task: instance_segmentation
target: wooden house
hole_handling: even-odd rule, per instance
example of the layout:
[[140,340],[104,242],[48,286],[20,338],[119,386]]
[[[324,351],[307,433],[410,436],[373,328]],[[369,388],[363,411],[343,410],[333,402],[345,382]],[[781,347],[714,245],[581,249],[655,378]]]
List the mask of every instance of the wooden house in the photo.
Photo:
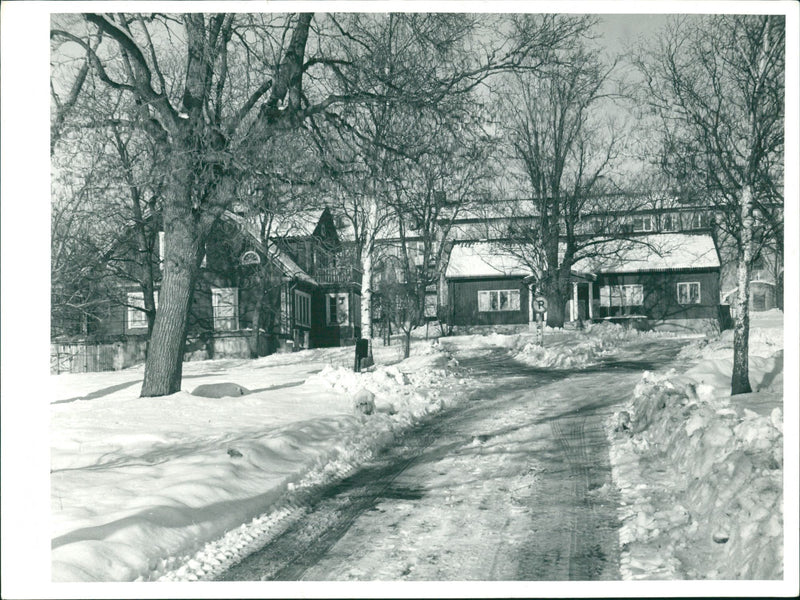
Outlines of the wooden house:
[[[272,235],[262,236],[258,223],[228,211],[209,234],[189,316],[186,359],[262,356],[273,352],[352,344],[360,335],[360,295],[361,273],[342,252],[334,222],[327,208],[317,211],[307,211],[273,221]],[[103,362],[99,369],[122,368],[143,360],[148,330],[142,288],[120,279],[118,299],[109,302],[80,344],[114,347],[114,358]],[[156,265],[154,298],[157,307],[161,273]],[[163,233],[152,255],[163,257]],[[99,349],[93,354],[107,354]]]
[[[668,233],[633,236],[597,244],[595,254],[575,262],[571,274],[572,296],[565,307],[568,321],[603,320],[641,323],[649,327],[698,330],[718,327],[720,319],[719,293],[720,259],[713,238],[707,234]],[[530,305],[531,293],[530,282],[540,276],[522,258],[525,252],[512,250],[507,243],[494,241],[454,243],[445,274],[448,290],[448,313],[453,325],[491,325],[528,323],[534,319]]]
[[645,319],[649,326],[661,329],[683,329],[697,331],[718,327],[720,320],[720,256],[713,237],[707,233],[664,233],[632,236],[626,239],[610,241],[598,245],[595,250],[596,254],[578,261],[573,267],[578,270],[593,273],[594,281],[589,283],[586,298],[591,300],[591,311],[593,319],[623,320],[627,318]]
[[529,322],[530,291],[525,279],[533,273],[519,253],[511,251],[500,243],[489,241],[474,241],[455,243],[450,252],[445,277],[447,283],[448,317],[453,326],[522,324]]

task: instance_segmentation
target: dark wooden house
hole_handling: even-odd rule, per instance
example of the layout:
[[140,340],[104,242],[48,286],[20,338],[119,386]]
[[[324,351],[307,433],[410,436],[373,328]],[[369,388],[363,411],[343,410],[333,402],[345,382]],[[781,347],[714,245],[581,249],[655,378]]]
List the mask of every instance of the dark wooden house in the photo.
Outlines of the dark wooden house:
[[484,241],[454,243],[450,252],[445,277],[447,283],[448,317],[454,326],[523,324],[529,322],[530,291],[524,280],[532,271],[517,254],[510,252],[499,243]]
[[[327,208],[273,220],[271,234],[263,237],[259,222],[231,212],[225,213],[208,237],[189,316],[186,359],[261,356],[279,351],[352,344],[360,335],[360,296],[361,274],[341,247],[334,222]],[[149,328],[141,286],[121,278],[114,296],[92,321],[92,326],[80,340],[57,340],[62,348],[92,345],[91,354],[110,358],[93,360],[96,370],[122,368],[143,360]],[[153,248],[155,300],[157,310],[161,273],[158,257],[163,256],[163,237],[161,233]],[[73,362],[56,357],[56,364]]]
[[[596,245],[596,253],[574,263],[571,276],[572,296],[565,307],[568,321],[603,320],[640,323],[651,328],[701,330],[720,326],[720,263],[718,251],[711,234],[666,233],[662,234],[629,235],[626,239],[610,241]],[[445,274],[448,290],[448,314],[453,325],[492,325],[529,323],[534,317],[530,306],[531,290],[529,283],[537,274],[520,258],[524,252],[510,252],[507,244],[490,241],[454,243]]]

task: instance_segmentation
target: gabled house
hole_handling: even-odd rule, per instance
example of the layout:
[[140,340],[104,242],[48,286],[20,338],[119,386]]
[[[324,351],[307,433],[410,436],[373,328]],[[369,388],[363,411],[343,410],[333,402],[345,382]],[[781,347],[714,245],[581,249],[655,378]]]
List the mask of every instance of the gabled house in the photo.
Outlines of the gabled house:
[[[189,316],[186,359],[262,356],[278,351],[351,344],[360,336],[360,272],[343,256],[335,225],[328,209],[292,215],[291,219],[276,219],[270,236],[262,237],[258,223],[227,211],[209,234]],[[79,370],[103,370],[126,367],[143,360],[148,329],[141,287],[120,280],[119,287],[124,302],[110,302],[96,322],[90,335],[80,341],[81,346],[93,345],[92,355],[113,354],[111,358],[91,361],[94,368],[84,367]],[[155,300],[157,309],[160,275],[155,276]],[[56,365],[70,364],[74,361],[55,358]],[[156,255],[162,255],[163,238],[161,234]],[[56,351],[66,352],[63,342]]]
[[720,255],[713,237],[706,233],[663,233],[632,236],[625,240],[615,240],[599,244],[596,255],[577,261],[573,268],[594,274],[594,280],[590,294],[594,318],[614,320],[629,317],[645,318],[652,326],[662,329],[702,330],[719,326],[722,316],[720,310]]
[[[719,297],[720,259],[713,238],[707,234],[670,233],[641,235],[599,243],[595,254],[575,262],[571,271],[572,296],[566,305],[567,320],[643,321],[649,326],[661,329],[681,329],[700,330],[719,327],[721,317]],[[532,285],[538,276],[521,257],[525,254],[500,241],[483,241],[454,243],[445,274],[448,291],[448,314],[454,326],[530,323],[534,318],[531,305]]]

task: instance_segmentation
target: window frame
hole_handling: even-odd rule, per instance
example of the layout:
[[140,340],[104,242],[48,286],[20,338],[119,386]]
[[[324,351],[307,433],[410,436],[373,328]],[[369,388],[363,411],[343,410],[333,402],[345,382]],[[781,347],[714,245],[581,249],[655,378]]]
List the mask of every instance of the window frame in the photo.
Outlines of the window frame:
[[[488,312],[492,313],[503,312],[518,312],[521,308],[521,290],[517,289],[494,289],[490,290],[478,290],[478,312]],[[502,294],[507,294],[506,299],[506,307],[503,309],[502,300]],[[512,299],[516,296],[516,302]],[[482,297],[487,300],[481,301]]]
[[[616,285],[610,285],[600,286],[600,306],[604,308],[644,306],[644,289],[643,284],[618,284]],[[628,303],[629,295],[628,290],[637,290],[638,302]],[[620,301],[617,303],[614,302],[615,299]],[[608,293],[603,291],[608,289]]]
[[[221,288],[211,287],[212,313],[213,331],[237,331],[240,329],[239,316],[238,287],[233,287]],[[217,298],[221,298],[226,293],[230,293],[232,298],[231,307],[232,315],[221,315],[217,313],[220,308],[220,304]],[[232,327],[223,327],[219,325],[229,318]]]
[[[650,232],[654,231],[654,220],[652,215],[637,215],[632,217],[632,228],[633,232]],[[642,227],[637,229],[637,220],[641,220]],[[649,226],[645,226],[646,223]]]
[[[325,307],[326,305],[326,326],[330,327],[337,326],[341,327],[350,325],[349,304],[349,294],[345,292],[330,292],[332,293],[326,293]],[[345,298],[345,320],[343,321],[336,320],[332,321],[331,300],[336,299],[337,301],[337,309],[336,314],[339,315],[338,306],[338,298]]]
[[[127,299],[126,330],[143,329],[147,329],[147,316],[144,307],[144,292],[140,291],[127,292],[126,301]],[[158,309],[158,291],[154,291],[154,302],[156,310]]]
[[[676,298],[679,305],[686,306],[700,304],[702,298],[701,294],[702,290],[700,281],[689,281],[687,282],[677,282],[676,287]],[[687,292],[687,297],[690,301],[684,302],[681,301],[681,286],[689,286]],[[691,301],[691,286],[697,285],[697,292],[696,301]]]
[[[300,290],[295,290],[294,305],[294,316],[295,324],[306,327],[311,327],[311,295]],[[301,320],[303,316],[307,317],[307,320]]]
[[[661,218],[661,231],[666,233],[667,232],[677,232],[679,228],[677,222],[678,220],[676,215],[672,213],[664,213]],[[667,226],[667,222],[669,222],[669,227]]]

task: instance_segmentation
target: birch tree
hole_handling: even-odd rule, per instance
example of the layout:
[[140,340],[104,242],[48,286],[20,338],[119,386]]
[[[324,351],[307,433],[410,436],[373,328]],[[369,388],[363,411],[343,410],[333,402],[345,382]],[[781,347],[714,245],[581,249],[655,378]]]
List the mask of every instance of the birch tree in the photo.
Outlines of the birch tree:
[[750,267],[753,256],[753,235],[760,221],[767,219],[766,226],[782,232],[782,213],[773,210],[782,203],[782,188],[784,125],[785,25],[783,16],[761,15],[720,15],[697,18],[684,17],[673,22],[662,36],[658,50],[640,57],[638,64],[646,82],[646,102],[660,120],[663,142],[662,167],[679,188],[708,199],[720,215],[719,226],[735,241],[738,288],[734,329],[734,349],[731,394],[749,393],[749,327]]

